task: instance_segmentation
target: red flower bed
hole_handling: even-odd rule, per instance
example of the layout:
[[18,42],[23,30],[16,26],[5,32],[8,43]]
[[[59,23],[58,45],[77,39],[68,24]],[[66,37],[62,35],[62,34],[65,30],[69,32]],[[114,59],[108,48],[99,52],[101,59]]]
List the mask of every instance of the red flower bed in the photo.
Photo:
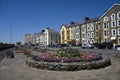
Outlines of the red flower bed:
[[80,57],[59,57],[54,55],[56,54],[46,53],[44,54],[38,55],[33,57],[34,60],[39,61],[52,62],[60,62],[64,63],[75,62],[81,62],[92,61],[101,60],[102,58],[102,56],[98,54],[92,54],[94,53],[90,54],[91,53],[87,54],[89,53],[85,54],[81,54],[83,55]]

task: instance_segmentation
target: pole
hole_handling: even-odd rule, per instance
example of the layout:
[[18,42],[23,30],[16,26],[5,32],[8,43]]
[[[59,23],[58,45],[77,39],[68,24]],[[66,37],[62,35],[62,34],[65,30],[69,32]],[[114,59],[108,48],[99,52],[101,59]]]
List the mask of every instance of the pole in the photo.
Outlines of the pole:
[[17,35],[16,38],[16,44],[18,40],[17,39]]
[[10,42],[12,45],[12,26],[10,26]]
[[88,46],[87,41],[87,29],[86,31],[86,53],[88,53],[87,48],[87,44]]

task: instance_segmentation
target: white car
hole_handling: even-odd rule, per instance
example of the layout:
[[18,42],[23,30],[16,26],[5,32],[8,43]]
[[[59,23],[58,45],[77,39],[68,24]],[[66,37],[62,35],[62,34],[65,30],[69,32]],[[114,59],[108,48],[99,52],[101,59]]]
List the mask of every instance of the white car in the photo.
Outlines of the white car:
[[86,49],[84,48],[93,49],[94,47],[94,45],[92,44],[82,44],[81,48]]

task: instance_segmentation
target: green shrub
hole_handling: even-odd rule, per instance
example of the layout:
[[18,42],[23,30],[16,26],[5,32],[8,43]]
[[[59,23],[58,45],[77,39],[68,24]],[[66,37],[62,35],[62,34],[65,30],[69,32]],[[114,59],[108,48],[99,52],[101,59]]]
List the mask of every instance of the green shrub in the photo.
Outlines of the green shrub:
[[62,57],[80,57],[81,55],[80,53],[79,55],[79,50],[78,49],[66,48],[61,48],[61,49],[57,51],[57,55],[55,56]]

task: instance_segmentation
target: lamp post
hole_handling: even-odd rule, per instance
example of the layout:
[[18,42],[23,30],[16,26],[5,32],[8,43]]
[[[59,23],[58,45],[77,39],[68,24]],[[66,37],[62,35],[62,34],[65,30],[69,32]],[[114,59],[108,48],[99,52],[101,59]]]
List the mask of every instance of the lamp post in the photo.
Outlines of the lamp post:
[[88,46],[87,41],[87,32],[86,34],[86,54],[88,52],[87,49],[87,44]]

